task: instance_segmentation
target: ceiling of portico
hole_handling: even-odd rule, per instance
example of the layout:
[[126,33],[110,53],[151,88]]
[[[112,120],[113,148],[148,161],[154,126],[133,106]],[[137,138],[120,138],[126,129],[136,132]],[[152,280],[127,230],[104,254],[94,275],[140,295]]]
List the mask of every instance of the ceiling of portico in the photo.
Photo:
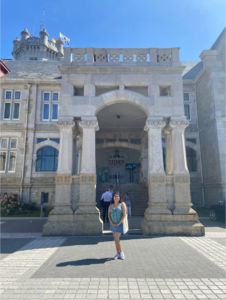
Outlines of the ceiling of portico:
[[[98,133],[101,134],[113,133],[116,134],[140,134],[143,132],[147,117],[146,113],[142,110],[137,107],[127,103],[118,103],[106,107],[97,113],[97,117],[99,125],[99,129]],[[117,118],[118,115],[121,118]]]

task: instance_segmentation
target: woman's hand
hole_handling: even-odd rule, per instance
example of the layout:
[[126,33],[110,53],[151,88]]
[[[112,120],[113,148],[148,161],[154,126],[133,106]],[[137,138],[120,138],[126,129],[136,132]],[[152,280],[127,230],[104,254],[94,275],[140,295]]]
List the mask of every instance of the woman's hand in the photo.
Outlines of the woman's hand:
[[117,227],[122,224],[120,223],[115,224],[116,228]]

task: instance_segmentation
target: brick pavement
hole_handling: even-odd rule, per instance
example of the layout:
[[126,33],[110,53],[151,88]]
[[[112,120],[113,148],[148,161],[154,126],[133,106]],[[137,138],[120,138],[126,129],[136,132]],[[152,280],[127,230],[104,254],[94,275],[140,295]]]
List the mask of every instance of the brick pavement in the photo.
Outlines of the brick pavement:
[[225,258],[225,232],[222,228],[218,231],[207,230],[208,234],[204,237],[164,237],[146,238],[142,236],[126,236],[122,238],[122,243],[126,256],[125,261],[111,259],[115,252],[114,244],[112,237],[41,237],[39,233],[8,233],[8,239],[2,239],[2,248],[3,256],[0,262],[1,270],[1,299],[13,299],[17,300],[26,299],[102,299],[110,300],[123,299],[226,299]]

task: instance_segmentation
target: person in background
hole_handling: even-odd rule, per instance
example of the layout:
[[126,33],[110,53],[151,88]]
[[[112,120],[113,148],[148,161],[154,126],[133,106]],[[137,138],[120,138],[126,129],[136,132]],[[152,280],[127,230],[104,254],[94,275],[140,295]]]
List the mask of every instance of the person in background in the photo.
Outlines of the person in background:
[[134,171],[136,183],[138,183],[139,179],[139,170],[137,166],[136,167]]
[[113,189],[113,186],[112,185],[109,187],[109,191],[112,195],[112,197],[114,193]]
[[110,204],[110,202],[112,199],[112,195],[109,191],[107,187],[106,190],[104,194],[102,195],[101,199],[103,199],[103,221],[105,224],[105,215],[107,218],[107,223],[109,223],[108,213],[108,209]]
[[127,209],[127,213],[130,218],[131,216],[131,198],[128,192],[125,192],[124,201],[126,203]]
[[110,204],[108,211],[108,215],[110,222],[110,230],[112,231],[114,238],[117,253],[114,257],[114,259],[120,259],[124,260],[125,256],[122,250],[120,239],[120,237],[123,232],[123,221],[126,216],[126,205],[122,200],[119,192],[115,192],[111,201]]

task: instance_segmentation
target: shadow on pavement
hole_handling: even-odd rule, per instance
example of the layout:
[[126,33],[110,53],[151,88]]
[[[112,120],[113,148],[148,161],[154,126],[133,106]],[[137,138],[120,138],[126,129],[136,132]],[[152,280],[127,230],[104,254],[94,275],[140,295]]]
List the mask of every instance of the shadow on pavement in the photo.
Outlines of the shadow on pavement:
[[56,265],[57,267],[74,266],[84,266],[98,264],[102,264],[109,261],[113,260],[113,258],[104,258],[100,259],[84,259],[75,261],[71,261],[60,263]]

